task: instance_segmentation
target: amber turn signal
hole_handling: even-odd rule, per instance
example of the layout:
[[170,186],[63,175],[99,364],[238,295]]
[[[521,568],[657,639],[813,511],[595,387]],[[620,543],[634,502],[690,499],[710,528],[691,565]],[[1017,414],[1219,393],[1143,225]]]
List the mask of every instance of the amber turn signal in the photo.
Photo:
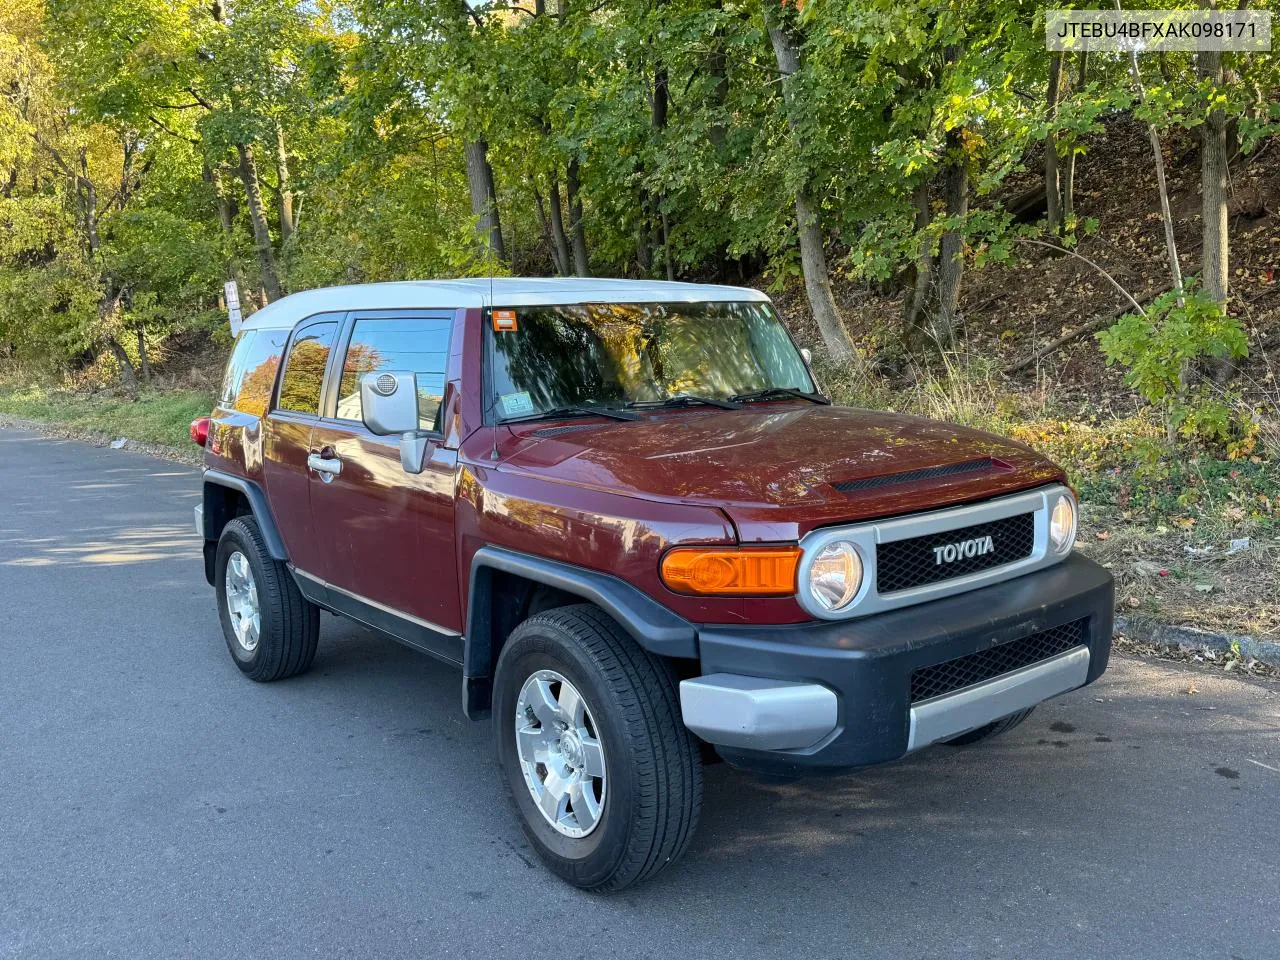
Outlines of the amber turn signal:
[[796,590],[797,569],[801,555],[800,547],[739,548],[689,547],[672,549],[664,557],[661,564],[661,577],[669,588],[680,593],[702,595],[741,596],[768,596],[793,594]]

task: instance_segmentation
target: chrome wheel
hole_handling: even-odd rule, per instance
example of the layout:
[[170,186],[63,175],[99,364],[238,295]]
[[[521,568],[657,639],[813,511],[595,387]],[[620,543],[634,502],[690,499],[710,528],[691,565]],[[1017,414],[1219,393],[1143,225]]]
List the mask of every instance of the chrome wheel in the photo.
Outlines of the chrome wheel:
[[243,553],[237,551],[232,553],[228,559],[225,572],[225,596],[231,626],[239,646],[244,653],[252,654],[258,646],[261,626],[257,588],[250,563]]
[[515,722],[517,752],[526,784],[543,817],[562,835],[573,838],[584,838],[599,825],[606,798],[606,774],[604,753],[592,715],[581,695],[565,677],[552,670],[539,670],[526,679],[517,700]]

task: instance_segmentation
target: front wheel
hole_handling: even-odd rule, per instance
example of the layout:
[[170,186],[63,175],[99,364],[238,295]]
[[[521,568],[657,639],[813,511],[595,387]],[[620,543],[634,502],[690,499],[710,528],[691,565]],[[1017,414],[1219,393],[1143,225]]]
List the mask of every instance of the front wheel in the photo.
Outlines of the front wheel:
[[684,853],[696,826],[701,804],[702,774],[697,744],[681,720],[675,681],[666,667],[639,647],[610,617],[589,604],[551,610],[528,619],[512,633],[499,658],[495,674],[494,711],[498,757],[509,792],[530,843],[552,871],[579,888],[618,890],[652,875]]

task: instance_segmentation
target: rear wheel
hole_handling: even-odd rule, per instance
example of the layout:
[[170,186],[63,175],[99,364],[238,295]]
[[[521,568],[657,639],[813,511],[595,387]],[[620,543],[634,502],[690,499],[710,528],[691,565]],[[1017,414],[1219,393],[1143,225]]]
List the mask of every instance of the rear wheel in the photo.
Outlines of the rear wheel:
[[545,864],[560,877],[581,888],[617,890],[650,876],[682,855],[697,825],[703,780],[697,745],[681,720],[675,682],[666,666],[643,650],[606,614],[588,604],[555,609],[528,619],[514,631],[501,652],[495,675],[494,718],[499,763],[526,836]]
[[278,680],[302,673],[310,666],[316,652],[319,620],[318,608],[303,598],[285,565],[271,557],[256,521],[251,517],[241,517],[228,522],[219,539],[215,561],[215,584],[221,622],[227,646],[238,668],[253,680],[263,682]]
[[1007,716],[981,727],[942,742],[948,745],[957,746],[969,745],[1001,734],[1021,724],[1033,711],[1035,707],[1031,707]]

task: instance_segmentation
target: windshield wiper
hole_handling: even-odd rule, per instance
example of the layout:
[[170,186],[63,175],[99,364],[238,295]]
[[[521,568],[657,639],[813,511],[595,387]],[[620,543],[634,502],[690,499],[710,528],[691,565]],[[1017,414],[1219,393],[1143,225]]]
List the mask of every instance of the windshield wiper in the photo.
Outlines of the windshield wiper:
[[794,388],[784,387],[771,387],[732,396],[731,400],[744,403],[774,399],[787,398],[805,399],[820,405],[831,405],[831,400],[819,393],[809,393]]
[[505,424],[551,419],[592,416],[599,415],[623,421],[633,421],[639,418],[636,415],[616,408],[602,407],[586,405],[564,405],[530,415],[506,419],[500,421]]
[[688,406],[694,404],[699,404],[711,406],[727,410],[734,410],[741,409],[741,404],[733,401],[685,393],[680,393],[659,401],[628,401],[626,405],[630,408],[645,407],[665,407]]

